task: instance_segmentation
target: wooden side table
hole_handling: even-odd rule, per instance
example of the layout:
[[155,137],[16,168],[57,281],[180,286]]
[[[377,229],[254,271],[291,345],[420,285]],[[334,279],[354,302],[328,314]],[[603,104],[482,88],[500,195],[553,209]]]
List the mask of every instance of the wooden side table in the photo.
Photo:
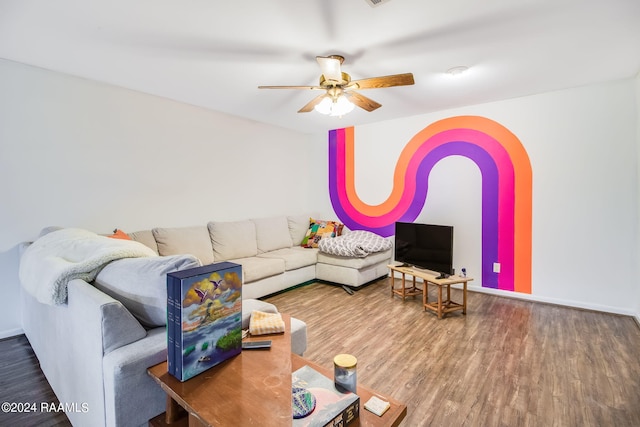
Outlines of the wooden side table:
[[[436,313],[441,320],[444,314],[459,310],[466,315],[467,301],[467,283],[474,279],[470,277],[462,277],[454,275],[444,279],[437,279],[438,274],[413,267],[405,267],[390,265],[388,266],[392,272],[392,294],[402,295],[404,301],[404,296],[403,289],[394,289],[393,272],[396,271],[402,274],[402,286],[405,287],[405,274],[409,274],[413,276],[413,287],[416,291],[415,285],[416,277],[422,278],[424,282],[422,290],[424,311],[430,310]],[[463,298],[462,303],[456,302],[451,300],[451,284],[463,284]],[[437,300],[432,302],[428,300],[428,285],[433,285],[437,286]],[[443,300],[443,287],[446,287],[446,299]]]

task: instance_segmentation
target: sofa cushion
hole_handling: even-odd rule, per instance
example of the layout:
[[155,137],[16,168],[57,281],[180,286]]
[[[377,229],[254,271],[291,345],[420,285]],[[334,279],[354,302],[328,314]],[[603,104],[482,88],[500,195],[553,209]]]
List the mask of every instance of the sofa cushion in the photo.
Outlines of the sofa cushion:
[[285,272],[285,264],[284,260],[275,258],[266,258],[254,256],[255,257],[239,258],[228,260],[242,265],[243,275],[243,284],[249,283]]
[[208,229],[215,259],[220,260],[231,260],[237,258],[242,258],[256,256],[258,252],[257,245],[256,227],[253,221],[245,220],[247,221],[227,222],[208,222]]
[[256,228],[257,248],[259,254],[284,248],[288,248],[292,246],[292,242],[289,229],[287,218],[283,216],[278,217],[253,219]]
[[154,238],[152,230],[144,230],[142,231],[132,232],[128,233],[129,237],[133,240],[140,242],[152,249],[158,255],[158,247],[155,238]]
[[309,216],[305,215],[299,215],[297,216],[288,216],[287,218],[288,226],[293,246],[299,246],[304,238],[307,231],[310,223]]
[[98,274],[94,283],[95,287],[119,301],[138,319],[140,323],[148,327],[154,327],[166,325],[167,291],[167,283],[166,274],[170,272],[190,268],[198,267],[202,264],[195,256],[183,254],[163,257],[127,258],[114,261],[105,266]]
[[288,271],[316,264],[318,249],[311,249],[298,246],[296,247],[281,249],[258,255],[258,257],[269,258],[275,258],[284,260],[285,264],[285,270]]
[[121,302],[115,301],[114,302],[100,306],[101,314],[103,319],[102,324],[102,337],[103,353],[107,354],[114,350],[143,338],[146,336],[146,332],[139,322],[134,319],[130,310],[126,309]]
[[318,252],[317,258],[319,263],[341,266],[357,269],[361,269],[381,262],[390,262],[392,255],[392,248],[384,251],[373,253],[361,258],[351,257],[345,257]]
[[159,255],[164,256],[184,254],[188,254],[196,256],[203,265],[213,264],[214,260],[213,250],[208,231],[206,226],[193,226],[191,227],[163,228],[154,228],[152,232],[157,243]]

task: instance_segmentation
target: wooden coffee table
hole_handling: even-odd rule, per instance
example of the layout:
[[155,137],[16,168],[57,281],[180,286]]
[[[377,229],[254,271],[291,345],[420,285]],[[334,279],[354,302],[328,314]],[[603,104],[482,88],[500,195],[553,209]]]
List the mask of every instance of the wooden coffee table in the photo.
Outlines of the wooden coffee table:
[[[414,296],[421,292],[423,299],[423,306],[425,311],[430,310],[437,314],[438,318],[442,319],[444,314],[460,310],[466,315],[467,303],[467,283],[474,279],[466,276],[462,277],[453,275],[443,279],[437,279],[438,274],[425,270],[413,267],[405,267],[397,265],[387,265],[391,272],[390,278],[391,288],[391,295],[396,294],[402,296],[404,302],[405,295],[405,291],[410,292],[406,294],[408,296]],[[463,296],[462,303],[452,301],[451,296],[451,284],[462,284]],[[435,285],[437,288],[437,300],[430,302],[428,299],[428,285]],[[400,272],[402,280],[402,288],[395,288],[394,272]],[[405,275],[413,275],[413,288],[405,288]],[[423,279],[423,285],[422,289],[416,288],[416,277]],[[446,299],[443,299],[443,286],[446,291]]]
[[[148,373],[162,388],[167,394],[167,412],[150,420],[150,426],[215,426],[220,427],[241,425],[246,426],[254,425],[279,427],[292,424],[292,405],[291,392],[293,371],[307,364],[329,378],[333,377],[332,369],[321,367],[301,357],[291,353],[290,315],[282,314],[286,327],[284,334],[255,337],[246,340],[252,341],[269,339],[273,342],[270,350],[245,350],[240,354],[184,382],[178,380],[167,372],[166,361],[148,369]],[[397,426],[406,415],[406,405],[362,386],[358,386],[358,394],[360,398],[360,417],[349,426]],[[391,407],[381,418],[363,408],[364,403],[374,394],[391,403]]]

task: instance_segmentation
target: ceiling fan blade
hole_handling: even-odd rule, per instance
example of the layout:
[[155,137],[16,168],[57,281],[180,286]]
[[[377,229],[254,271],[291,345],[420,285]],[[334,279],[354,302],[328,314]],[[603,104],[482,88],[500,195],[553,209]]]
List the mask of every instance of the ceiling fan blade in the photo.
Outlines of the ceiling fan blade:
[[382,105],[375,101],[356,92],[347,92],[343,94],[353,103],[359,107],[369,112],[373,111],[378,108],[382,106]]
[[340,83],[342,80],[341,64],[345,58],[340,57],[336,55],[336,56],[323,57],[319,56],[316,57],[317,61],[319,64],[323,75],[326,81]]
[[311,112],[317,104],[318,104],[325,98],[326,94],[323,94],[318,96],[313,99],[298,111],[298,113],[300,113]]
[[369,78],[353,81],[345,88],[350,90],[357,89],[364,89],[381,88],[397,86],[412,85],[414,84],[414,78],[412,73],[403,73],[405,74],[400,74],[385,76]]
[[318,86],[258,86],[258,89],[293,89],[312,90],[325,90],[325,88]]

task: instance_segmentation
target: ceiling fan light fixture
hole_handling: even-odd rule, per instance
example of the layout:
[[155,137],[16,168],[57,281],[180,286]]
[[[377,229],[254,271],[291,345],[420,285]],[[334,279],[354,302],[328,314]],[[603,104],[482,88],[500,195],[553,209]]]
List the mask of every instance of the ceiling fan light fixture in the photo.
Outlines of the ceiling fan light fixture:
[[320,66],[322,71],[322,75],[328,84],[340,84],[342,79],[341,65],[344,60],[344,58],[338,55],[333,55],[328,57],[316,57],[317,61]]
[[301,108],[297,113],[307,113],[315,110],[324,115],[341,116],[349,113],[357,106],[367,112],[371,112],[381,107],[381,104],[357,92],[358,90],[385,88],[397,86],[414,85],[414,78],[412,73],[406,73],[360,79],[352,81],[351,76],[340,69],[345,58],[340,55],[331,55],[326,57],[320,56],[315,57],[322,71],[319,81],[319,85],[315,86],[258,86],[259,89],[288,89],[311,90],[321,90],[325,92],[315,97]]
[[322,114],[332,116],[337,116],[339,117],[347,114],[354,109],[355,105],[347,99],[344,95],[341,95],[334,99],[329,96],[324,97],[321,102],[317,104],[314,108],[316,111]]

